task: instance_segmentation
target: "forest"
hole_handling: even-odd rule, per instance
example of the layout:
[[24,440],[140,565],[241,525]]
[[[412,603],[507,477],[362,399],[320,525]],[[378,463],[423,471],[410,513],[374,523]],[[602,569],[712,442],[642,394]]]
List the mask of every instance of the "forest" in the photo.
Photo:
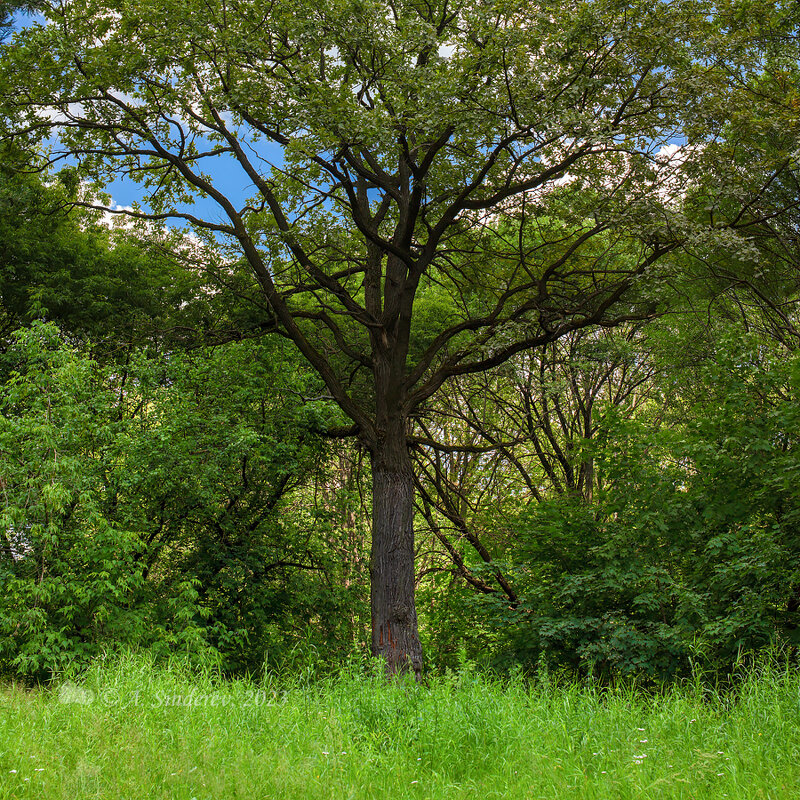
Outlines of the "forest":
[[[628,678],[657,684],[705,670],[722,674],[761,652],[795,653],[800,635],[800,13],[794,4],[762,0],[669,2],[482,0],[245,0],[70,1],[4,5],[0,99],[0,676],[36,683],[130,649],[216,668],[231,678],[313,667],[321,673],[369,657],[420,678],[473,664],[503,675],[550,670],[607,683]],[[132,185],[139,200],[120,205],[117,194]]]

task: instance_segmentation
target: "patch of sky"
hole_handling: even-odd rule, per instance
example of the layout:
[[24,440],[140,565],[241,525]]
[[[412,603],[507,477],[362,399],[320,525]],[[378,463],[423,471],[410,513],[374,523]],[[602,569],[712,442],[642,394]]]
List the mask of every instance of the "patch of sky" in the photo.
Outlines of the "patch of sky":
[[[239,210],[257,193],[253,182],[233,155],[225,152],[203,158],[197,169],[210,179],[210,183]],[[137,206],[147,214],[154,210],[149,200],[151,189],[118,170],[106,175],[103,182],[103,191],[110,196],[109,209],[131,208]],[[229,115],[224,115],[225,122],[244,145],[249,158],[262,175],[267,175],[273,166],[280,168],[284,163],[282,147],[276,143],[263,140],[254,141],[245,129],[237,129]],[[180,213],[188,213],[211,222],[227,222],[221,207],[211,196],[195,190],[192,203],[175,203],[175,210]],[[18,11],[11,17],[8,36],[32,26],[48,24],[46,18],[37,11]],[[56,169],[79,165],[78,159],[62,151],[57,137],[47,141]],[[216,145],[209,139],[199,134],[194,141],[199,149],[208,146],[209,151]],[[41,110],[43,116],[59,121],[63,114],[55,108]],[[187,224],[177,219],[170,223],[172,227],[187,228]],[[122,100],[137,106],[137,99],[123,95]]]

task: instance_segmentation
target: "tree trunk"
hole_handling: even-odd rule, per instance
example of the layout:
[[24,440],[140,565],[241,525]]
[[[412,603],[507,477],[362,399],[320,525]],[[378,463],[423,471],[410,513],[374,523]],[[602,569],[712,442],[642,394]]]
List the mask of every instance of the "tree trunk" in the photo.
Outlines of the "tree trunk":
[[371,580],[372,654],[385,659],[389,675],[412,670],[416,678],[420,679],[422,667],[422,651],[419,638],[415,603],[414,514],[414,485],[411,461],[407,448],[404,422],[399,420],[390,426],[390,432],[371,448],[373,486]]

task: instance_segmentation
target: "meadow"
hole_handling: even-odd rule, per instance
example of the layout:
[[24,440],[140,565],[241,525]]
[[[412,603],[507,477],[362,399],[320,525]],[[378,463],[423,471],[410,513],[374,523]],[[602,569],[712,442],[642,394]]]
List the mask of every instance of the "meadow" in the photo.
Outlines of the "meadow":
[[355,668],[333,676],[268,677],[259,681],[225,681],[211,671],[194,673],[177,663],[156,667],[147,659],[132,656],[97,662],[85,673],[36,690],[6,683],[0,691],[0,799],[226,800],[234,798],[398,798],[598,798],[797,798],[800,785],[800,678],[792,667],[774,665],[751,670],[733,689],[711,689],[699,681],[656,691],[632,687],[601,688],[541,675],[532,680],[493,678],[470,668],[430,679],[428,686],[384,679]]

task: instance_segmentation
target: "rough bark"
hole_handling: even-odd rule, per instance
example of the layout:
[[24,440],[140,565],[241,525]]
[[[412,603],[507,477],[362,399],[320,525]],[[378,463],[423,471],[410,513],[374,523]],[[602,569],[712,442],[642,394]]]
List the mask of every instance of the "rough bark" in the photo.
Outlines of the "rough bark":
[[422,650],[419,638],[415,600],[414,502],[414,479],[405,437],[404,424],[390,426],[395,430],[371,448],[373,487],[371,573],[372,655],[385,659],[389,675],[411,670],[419,680],[422,670]]

